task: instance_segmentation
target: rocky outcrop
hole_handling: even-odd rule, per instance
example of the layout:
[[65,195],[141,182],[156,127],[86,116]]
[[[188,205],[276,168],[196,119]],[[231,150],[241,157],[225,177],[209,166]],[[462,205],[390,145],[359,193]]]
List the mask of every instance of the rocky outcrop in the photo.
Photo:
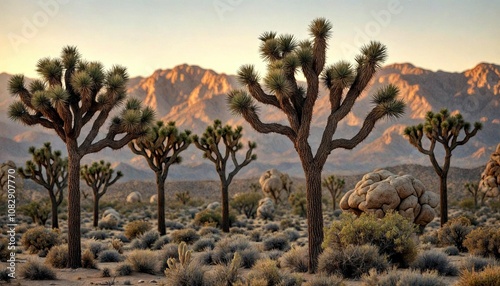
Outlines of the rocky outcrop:
[[499,196],[500,192],[500,144],[498,144],[494,153],[490,157],[490,159],[487,164],[481,176],[481,180],[479,184],[479,190],[484,193],[488,197],[495,197]]
[[259,181],[262,190],[265,196],[273,199],[277,205],[281,200],[282,192],[285,192],[287,199],[290,194],[292,190],[293,183],[289,175],[281,172],[276,169],[269,169],[263,173],[259,179]]
[[347,211],[352,212],[358,215],[362,213],[372,213],[381,218],[389,211],[396,211],[403,216],[419,225],[424,226],[431,222],[436,215],[434,208],[439,204],[439,196],[431,191],[427,191],[421,181],[410,175],[396,175],[386,170],[376,170],[376,171],[368,173],[356,184],[355,188],[347,192],[341,200],[340,205],[341,209]]

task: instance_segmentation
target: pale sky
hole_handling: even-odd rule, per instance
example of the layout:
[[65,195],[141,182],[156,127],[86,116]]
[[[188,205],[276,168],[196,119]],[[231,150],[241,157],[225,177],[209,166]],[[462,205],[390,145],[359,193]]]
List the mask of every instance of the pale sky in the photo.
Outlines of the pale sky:
[[251,0],[162,1],[158,0],[141,1],[123,0],[0,0],[0,72],[22,73],[34,78],[36,61],[44,57],[57,57],[64,45],[76,45],[85,59],[102,61],[107,68],[116,63],[126,66],[131,76],[149,76],[154,70],[170,68],[185,63],[212,69],[221,73],[234,74],[242,64],[254,64],[264,73],[264,67],[258,53],[259,43],[258,36],[265,31],[294,34],[298,40],[308,39],[308,25],[314,18],[324,17],[331,21],[333,28],[333,36],[329,43],[328,64],[344,59],[354,63],[354,56],[362,45],[374,39],[387,45],[389,57],[386,63],[409,62],[426,69],[459,72],[469,69],[481,62],[500,63],[500,1],[481,1],[463,0],[457,1],[411,0],[317,1]]

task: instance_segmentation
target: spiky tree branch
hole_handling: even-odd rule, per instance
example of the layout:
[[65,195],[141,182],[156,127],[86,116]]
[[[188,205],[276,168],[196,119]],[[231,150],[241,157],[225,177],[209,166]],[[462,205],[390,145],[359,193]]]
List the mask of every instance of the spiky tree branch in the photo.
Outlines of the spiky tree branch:
[[[457,147],[465,144],[482,129],[482,124],[475,121],[473,131],[470,130],[471,124],[465,121],[459,112],[452,116],[446,108],[437,113],[430,111],[426,114],[425,123],[414,126],[409,126],[405,128],[404,133],[410,144],[417,148],[420,152],[428,156],[436,172],[440,178],[440,198],[441,220],[441,227],[448,221],[447,206],[447,177],[451,162],[452,151]],[[441,166],[435,156],[435,148],[437,143],[442,145],[445,152],[445,157]],[[423,146],[424,135],[430,143],[427,149]],[[462,130],[465,135],[461,136]]]
[[59,228],[58,221],[58,206],[62,203],[64,190],[67,186],[68,178],[68,158],[61,158],[61,151],[55,151],[53,153],[50,142],[46,142],[42,148],[38,149],[34,147],[29,147],[29,152],[32,156],[32,160],[28,160],[24,168],[19,168],[18,171],[23,178],[32,180],[46,189],[49,195],[52,213],[52,228]]
[[[236,174],[244,167],[257,158],[253,151],[256,147],[256,142],[248,142],[248,149],[245,154],[243,161],[239,162],[236,155],[238,151],[243,149],[243,145],[240,141],[242,137],[242,132],[243,128],[240,125],[233,129],[230,125],[222,126],[221,120],[215,120],[213,125],[207,127],[201,138],[195,135],[194,139],[194,143],[203,153],[203,157],[213,162],[221,182],[222,202],[222,228],[224,232],[229,232],[229,203],[228,188]],[[227,174],[227,164],[230,159],[234,169]]]
[[170,122],[166,125],[161,121],[157,121],[149,130],[147,136],[130,142],[128,145],[132,152],[145,158],[150,168],[155,172],[156,176],[158,202],[158,230],[162,236],[166,234],[165,221],[165,192],[164,188],[166,177],[167,179],[169,169],[172,164],[179,164],[181,161],[180,153],[188,148],[188,146],[192,143],[193,139],[189,130],[180,133],[174,122]]
[[98,226],[99,209],[99,201],[103,195],[107,192],[108,188],[115,183],[123,176],[122,172],[118,171],[113,177],[114,171],[111,167],[111,163],[102,160],[98,162],[93,162],[91,166],[85,165],[81,167],[80,173],[81,177],[85,182],[92,190],[93,194],[94,205],[93,214],[94,214],[93,221],[93,226],[96,227]]
[[[9,106],[8,114],[11,119],[27,125],[40,125],[46,128],[54,130],[67,147],[68,155],[68,246],[69,255],[68,266],[75,269],[81,266],[80,223],[80,191],[79,187],[80,167],[80,161],[87,154],[100,151],[105,148],[119,149],[126,145],[129,141],[143,136],[154,116],[154,112],[150,107],[143,108],[138,100],[126,99],[126,92],[128,76],[125,68],[120,66],[114,66],[106,72],[101,63],[82,60],[76,47],[68,46],[63,48],[60,58],[44,58],[38,61],[36,69],[41,78],[32,82],[29,87],[25,87],[25,79],[23,75],[14,75],[9,81],[9,91],[19,99]],[[105,127],[108,118],[116,107],[125,103],[125,107],[111,122],[110,127]],[[90,129],[85,136],[81,136],[83,128],[89,124]]]
[[[327,43],[331,35],[331,23],[325,19],[317,18],[309,25],[310,39],[298,42],[292,36],[286,35],[279,36],[274,32],[268,32],[260,35],[261,44],[260,51],[263,58],[268,64],[268,71],[262,82],[270,93],[265,93],[261,85],[259,76],[252,65],[243,65],[238,72],[238,78],[248,91],[240,90],[231,91],[228,95],[228,105],[233,114],[240,115],[256,130],[261,133],[277,133],[288,137],[292,142],[300,158],[306,176],[307,186],[307,201],[309,245],[309,272],[315,272],[323,238],[323,230],[321,204],[321,171],[330,153],[337,148],[352,149],[364,140],[372,131],[377,121],[385,117],[399,117],[404,113],[405,103],[397,97],[399,90],[394,86],[390,85],[379,90],[373,97],[373,107],[366,117],[360,130],[351,138],[334,138],[338,125],[351,111],[355,103],[387,56],[386,47],[378,42],[372,42],[362,48],[354,66],[344,61],[325,67]],[[331,111],[325,124],[320,144],[315,155],[308,141],[310,135],[314,106],[318,99],[320,84],[324,84],[328,90]],[[286,116],[288,124],[262,122],[259,116],[257,102],[275,107]],[[295,75],[300,69],[306,80],[306,88],[298,84]]]

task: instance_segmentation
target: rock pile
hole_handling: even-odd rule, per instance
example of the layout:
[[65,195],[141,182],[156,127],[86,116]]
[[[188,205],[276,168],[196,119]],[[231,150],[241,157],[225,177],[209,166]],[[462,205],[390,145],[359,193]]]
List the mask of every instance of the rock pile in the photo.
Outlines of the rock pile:
[[485,197],[495,197],[499,196],[500,192],[500,144],[498,144],[495,152],[491,155],[486,167],[481,176],[481,180],[479,184],[479,190],[487,195]]

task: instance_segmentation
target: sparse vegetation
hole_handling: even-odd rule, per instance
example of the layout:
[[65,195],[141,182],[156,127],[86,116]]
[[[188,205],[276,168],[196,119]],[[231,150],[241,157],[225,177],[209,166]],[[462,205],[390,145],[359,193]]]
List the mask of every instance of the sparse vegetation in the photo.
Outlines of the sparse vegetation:
[[56,278],[56,273],[49,267],[37,261],[27,261],[20,270],[20,276],[26,279],[31,280],[55,280]]
[[500,229],[497,227],[480,227],[471,231],[467,236],[463,244],[468,249],[470,253],[481,256],[486,257],[495,257],[496,259],[500,259]]
[[49,251],[52,247],[60,243],[59,237],[57,233],[47,229],[42,226],[41,226],[30,229],[23,234],[20,241],[21,244],[30,254],[37,253],[40,251]]
[[234,195],[232,201],[231,199],[230,205],[235,209],[241,214],[245,214],[246,218],[255,218],[259,201],[262,199],[262,194],[255,192],[248,192],[246,193],[239,193]]
[[458,217],[460,218],[453,219],[444,224],[438,232],[438,236],[441,243],[447,245],[453,245],[457,247],[459,251],[467,251],[467,248],[463,244],[465,240],[467,235],[471,232],[472,229],[470,220],[464,217]]
[[127,255],[126,262],[131,265],[133,270],[137,272],[152,274],[157,274],[157,265],[158,261],[155,256],[154,252],[148,249],[149,250],[133,250]]
[[49,250],[47,255],[46,258],[46,263],[47,263],[53,267],[58,268],[63,268],[67,267],[68,261],[68,247],[67,243],[62,245],[58,245],[53,247]]
[[137,237],[141,235],[151,229],[151,225],[147,221],[138,220],[130,222],[124,226],[124,232],[125,236],[129,239],[132,239]]

